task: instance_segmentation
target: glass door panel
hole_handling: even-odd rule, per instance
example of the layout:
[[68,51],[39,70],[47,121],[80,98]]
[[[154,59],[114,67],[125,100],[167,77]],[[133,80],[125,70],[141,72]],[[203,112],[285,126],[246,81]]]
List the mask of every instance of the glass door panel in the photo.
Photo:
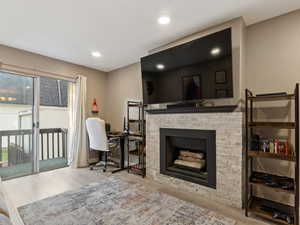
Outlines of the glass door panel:
[[70,89],[71,82],[52,78],[44,77],[40,77],[40,99],[39,116],[40,126],[39,159],[39,171],[45,171],[65,167],[67,166],[67,158],[68,154],[67,147],[68,146],[67,141],[68,141],[67,136],[69,128],[70,105],[69,102],[70,93],[71,87]]
[[33,173],[34,164],[33,159],[33,128],[32,126],[33,122],[34,100],[34,78],[7,73],[0,72],[0,176],[4,179],[27,175]]

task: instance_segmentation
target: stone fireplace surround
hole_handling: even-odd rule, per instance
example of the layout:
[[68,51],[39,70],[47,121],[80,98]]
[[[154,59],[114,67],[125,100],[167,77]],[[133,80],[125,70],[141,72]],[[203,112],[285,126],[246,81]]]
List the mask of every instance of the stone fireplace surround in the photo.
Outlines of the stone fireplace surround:
[[[242,200],[243,171],[242,166],[243,157],[242,152],[242,130],[243,116],[242,112],[216,112],[212,113],[193,113],[171,114],[153,114],[147,113],[146,118],[146,162],[147,178],[151,179],[157,182],[179,188],[183,191],[193,192],[208,199],[215,200],[238,208],[242,208],[243,201]],[[190,129],[209,130],[216,130],[216,189],[189,182],[184,180],[161,174],[160,171],[160,128]]]

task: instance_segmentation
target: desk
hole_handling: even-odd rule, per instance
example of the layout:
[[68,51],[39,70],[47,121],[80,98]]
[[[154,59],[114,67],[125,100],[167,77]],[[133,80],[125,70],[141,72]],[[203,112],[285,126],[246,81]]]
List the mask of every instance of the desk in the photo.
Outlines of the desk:
[[127,169],[127,167],[125,167],[125,141],[128,135],[122,132],[118,133],[108,133],[107,136],[109,138],[119,138],[120,140],[120,168],[113,171],[111,172],[114,173],[119,172],[123,170]]

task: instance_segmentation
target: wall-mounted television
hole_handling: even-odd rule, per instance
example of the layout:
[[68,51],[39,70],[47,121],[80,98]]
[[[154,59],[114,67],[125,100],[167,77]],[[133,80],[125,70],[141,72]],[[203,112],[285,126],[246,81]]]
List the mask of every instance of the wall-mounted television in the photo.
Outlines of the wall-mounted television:
[[143,98],[144,104],[155,104],[181,102],[195,102],[208,99],[233,98],[232,52],[232,48],[231,29],[229,28],[192,41],[145,57],[141,58],[141,62],[143,89]]

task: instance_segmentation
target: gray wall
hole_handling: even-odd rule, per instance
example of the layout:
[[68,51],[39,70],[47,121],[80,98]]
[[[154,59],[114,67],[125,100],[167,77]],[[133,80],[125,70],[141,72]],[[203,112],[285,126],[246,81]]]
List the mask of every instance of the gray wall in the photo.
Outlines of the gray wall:
[[142,100],[142,90],[141,71],[140,64],[136,63],[120,69],[110,72],[107,78],[107,82],[106,89],[107,87],[106,97],[107,103],[106,112],[106,116],[107,120],[111,123],[112,129],[119,130],[123,130],[123,119],[126,114],[126,104],[127,100]]
[[300,10],[299,10],[283,16],[277,17],[267,21],[247,27],[247,61],[246,65],[247,71],[247,80],[246,78],[247,87],[256,92],[263,92],[282,91],[293,90],[295,83],[300,81]]

